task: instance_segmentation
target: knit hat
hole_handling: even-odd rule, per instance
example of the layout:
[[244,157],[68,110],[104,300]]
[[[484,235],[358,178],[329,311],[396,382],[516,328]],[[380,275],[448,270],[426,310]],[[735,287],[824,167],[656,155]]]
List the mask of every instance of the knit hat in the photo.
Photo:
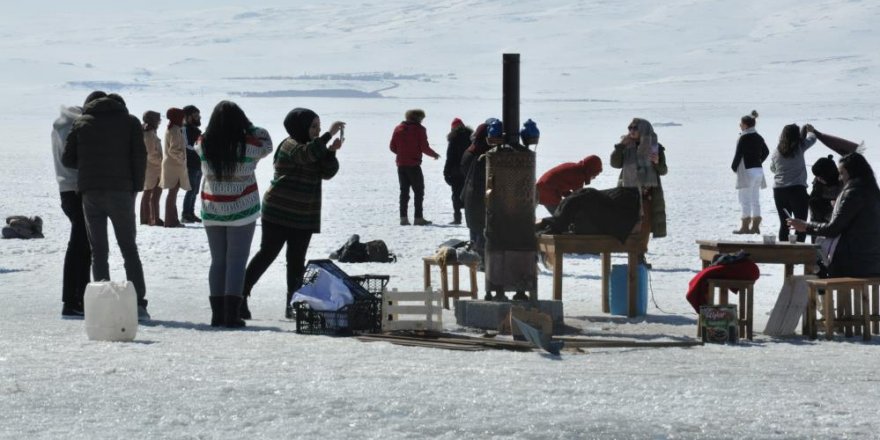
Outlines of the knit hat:
[[488,141],[489,145],[501,145],[503,142],[503,122],[496,118],[490,118],[486,120]]
[[819,177],[827,184],[834,184],[838,182],[839,178],[839,171],[833,159],[833,155],[828,155],[830,156],[820,158],[814,163],[811,170],[814,176]]
[[289,136],[299,143],[305,144],[312,140],[309,133],[313,120],[319,116],[311,110],[304,108],[295,108],[288,113],[285,118],[283,124]]
[[459,126],[463,125],[463,121],[459,118],[454,118],[451,124],[451,128],[453,129]]
[[169,108],[166,112],[166,117],[168,120],[168,127],[177,126],[182,126],[184,117],[185,115],[183,110],[179,108]]
[[523,127],[520,131],[520,136],[524,145],[528,146],[538,144],[540,133],[537,127],[535,122],[530,119],[523,123]]

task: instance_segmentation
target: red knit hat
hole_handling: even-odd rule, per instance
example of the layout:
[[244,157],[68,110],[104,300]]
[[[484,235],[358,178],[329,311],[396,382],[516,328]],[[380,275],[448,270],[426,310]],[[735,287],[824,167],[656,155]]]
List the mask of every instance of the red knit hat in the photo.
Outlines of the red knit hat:
[[451,124],[451,128],[453,128],[453,129],[461,125],[463,125],[463,121],[459,118],[454,118]]

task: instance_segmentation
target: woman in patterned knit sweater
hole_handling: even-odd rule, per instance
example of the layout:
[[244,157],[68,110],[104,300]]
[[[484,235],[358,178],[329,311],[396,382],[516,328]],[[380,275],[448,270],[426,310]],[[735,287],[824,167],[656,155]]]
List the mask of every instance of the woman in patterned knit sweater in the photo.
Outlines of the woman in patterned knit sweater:
[[221,101],[214,109],[205,132],[196,143],[194,149],[200,156],[204,182],[201,194],[202,202],[201,214],[207,235],[212,260],[209,272],[210,303],[212,310],[211,325],[234,328],[245,326],[240,313],[244,289],[244,274],[257,219],[260,215],[260,200],[255,175],[257,162],[272,152],[272,143],[267,130],[252,125],[242,110],[233,102]]
[[[284,126],[289,136],[279,145],[274,158],[275,173],[270,187],[265,194],[262,215],[262,234],[260,248],[248,265],[245,278],[245,296],[249,296],[251,289],[287,243],[287,298],[285,316],[292,319],[291,295],[301,287],[307,249],[313,233],[320,233],[322,180],[328,180],[336,174],[339,168],[336,152],[343,144],[341,137],[331,141],[332,137],[343,129],[345,124],[339,121],[333,122],[328,132],[321,135],[320,117],[310,109],[296,108],[288,113],[284,121]],[[245,301],[242,308],[243,316],[249,317]]]

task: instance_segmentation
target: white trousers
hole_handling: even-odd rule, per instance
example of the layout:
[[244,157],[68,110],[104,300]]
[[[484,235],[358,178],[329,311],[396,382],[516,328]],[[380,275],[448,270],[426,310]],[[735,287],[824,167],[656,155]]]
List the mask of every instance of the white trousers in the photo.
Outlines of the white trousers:
[[738,196],[742,211],[741,218],[754,217],[761,217],[760,200],[760,191],[764,177],[762,168],[751,168],[745,170],[746,178],[746,186],[738,190]]

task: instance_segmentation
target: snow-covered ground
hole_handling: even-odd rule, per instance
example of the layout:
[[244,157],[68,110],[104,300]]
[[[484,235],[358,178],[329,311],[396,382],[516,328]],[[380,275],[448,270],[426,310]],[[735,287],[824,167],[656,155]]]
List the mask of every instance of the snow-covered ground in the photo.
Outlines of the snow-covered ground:
[[[648,341],[692,338],[696,319],[684,297],[688,282],[700,268],[695,239],[733,239],[739,216],[730,164],[741,114],[759,110],[758,128],[772,148],[784,123],[811,123],[822,131],[865,142],[870,163],[880,167],[878,59],[880,4],[870,1],[591,1],[587,2],[451,1],[435,4],[330,1],[291,5],[287,2],[157,1],[147,8],[107,1],[15,3],[0,18],[0,130],[4,135],[0,215],[41,215],[45,222],[45,240],[0,240],[0,438],[761,438],[877,438],[880,434],[880,384],[875,373],[880,353],[876,341],[776,339],[760,335],[782,283],[782,267],[764,264],[756,289],[756,340],[736,346],[652,349],[594,349],[553,359],[539,353],[457,352],[294,334],[294,323],[283,319],[284,263],[279,258],[256,287],[250,304],[255,318],[243,332],[210,329],[207,284],[209,255],[203,227],[137,230],[153,322],[140,328],[134,344],[88,342],[81,321],[60,320],[61,268],[68,230],[52,169],[49,136],[59,105],[79,104],[93,88],[122,93],[132,114],[195,103],[206,121],[217,100],[235,99],[255,123],[268,129],[277,145],[285,136],[281,120],[292,107],[312,107],[324,120],[348,122],[339,175],[324,186],[323,233],[313,238],[309,258],[325,258],[351,235],[384,240],[399,257],[395,264],[340,264],[349,274],[391,274],[391,287],[413,289],[421,287],[421,259],[449,238],[467,238],[467,228],[445,225],[452,218],[449,188],[442,182],[442,161],[425,160],[426,214],[435,227],[397,226],[397,182],[387,139],[407,108],[424,108],[430,142],[442,155],[450,121],[458,116],[471,125],[501,113],[501,53],[521,53],[522,117],[536,120],[542,132],[537,169],[595,154],[607,161],[613,145],[634,115],[652,121],[666,150],[670,172],[665,181],[670,236],[650,243],[652,302],[647,317],[630,319],[602,314],[598,258],[571,256],[564,277],[565,321],[591,337],[623,337]],[[770,189],[761,192],[766,231],[778,227]],[[594,187],[613,187],[617,174],[607,164]],[[268,187],[272,170],[268,160],[257,168],[261,191]],[[550,299],[551,275],[543,269],[539,276],[540,297]],[[120,254],[111,245],[111,274],[124,278]],[[808,163],[831,152],[819,145],[807,153]],[[444,327],[458,332],[452,312],[445,312]]]

